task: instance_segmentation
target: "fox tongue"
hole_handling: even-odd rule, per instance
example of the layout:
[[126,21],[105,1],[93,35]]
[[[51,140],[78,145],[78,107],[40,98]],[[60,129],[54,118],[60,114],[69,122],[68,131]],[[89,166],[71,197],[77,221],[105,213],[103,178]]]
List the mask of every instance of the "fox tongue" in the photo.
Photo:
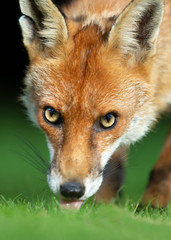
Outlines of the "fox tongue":
[[71,201],[68,201],[60,199],[60,205],[62,208],[69,209],[75,209],[79,210],[81,207],[84,201],[73,201],[75,200]]

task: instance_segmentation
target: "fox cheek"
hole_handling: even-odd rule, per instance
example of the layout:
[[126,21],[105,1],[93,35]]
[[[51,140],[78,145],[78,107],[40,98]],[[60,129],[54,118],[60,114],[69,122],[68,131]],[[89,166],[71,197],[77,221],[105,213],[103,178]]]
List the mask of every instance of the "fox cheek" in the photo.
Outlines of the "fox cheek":
[[50,158],[50,164],[49,168],[47,172],[47,181],[50,188],[54,194],[55,194],[59,193],[60,189],[60,186],[62,181],[62,177],[57,166],[57,163],[55,157],[57,154],[57,153],[53,147],[53,146],[47,137],[47,145],[49,150]]
[[82,199],[83,200],[85,200],[95,194],[99,189],[103,181],[103,176],[101,176],[103,175],[99,176],[95,178],[86,178],[85,181],[85,188],[86,190],[84,195]]
[[50,157],[50,161],[51,163],[54,157],[55,152],[53,147],[48,138],[47,139],[47,144],[49,151]]
[[120,145],[121,143],[121,138],[119,139],[112,144],[107,147],[102,153],[101,158],[101,169],[104,169],[106,165],[110,159],[113,154],[117,149]]
[[47,176],[47,181],[50,188],[54,194],[57,194],[58,193],[60,189],[60,185],[62,181],[62,179],[60,175],[55,172],[57,171],[53,171],[55,170],[50,168],[48,171]]

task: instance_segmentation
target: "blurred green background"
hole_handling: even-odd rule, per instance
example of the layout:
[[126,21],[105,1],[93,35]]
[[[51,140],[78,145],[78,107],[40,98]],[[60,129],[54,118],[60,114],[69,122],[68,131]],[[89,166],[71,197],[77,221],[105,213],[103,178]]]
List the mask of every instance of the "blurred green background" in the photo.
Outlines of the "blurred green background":
[[[49,162],[49,153],[46,144],[46,140],[42,131],[32,125],[25,113],[25,109],[17,101],[17,93],[19,96],[19,87],[15,94],[11,92],[9,96],[3,94],[3,99],[1,103],[3,102],[0,113],[0,194],[7,198],[11,198],[13,199],[19,196],[29,200],[39,197],[40,198],[48,198],[52,194],[49,189],[46,182],[46,174],[41,172],[31,165],[30,159],[34,160],[35,163],[41,164],[40,160],[36,155],[33,148],[35,148],[37,153],[44,158],[47,163]],[[131,147],[131,149],[128,162],[125,170],[126,172],[124,187],[124,196],[129,199],[134,200],[139,200],[143,192],[148,179],[148,175],[159,156],[166,136],[169,128],[169,124],[171,121],[171,117],[168,115],[156,125],[156,126],[143,140]],[[27,163],[28,158],[29,156],[29,160]]]

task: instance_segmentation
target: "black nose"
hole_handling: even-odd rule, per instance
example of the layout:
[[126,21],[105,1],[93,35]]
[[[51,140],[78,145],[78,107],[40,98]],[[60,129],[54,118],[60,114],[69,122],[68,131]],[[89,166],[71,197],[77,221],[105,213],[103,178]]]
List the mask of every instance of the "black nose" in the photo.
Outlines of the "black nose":
[[74,199],[78,199],[83,196],[85,191],[85,187],[81,184],[80,183],[68,182],[70,183],[66,183],[60,186],[60,192],[63,197],[68,198]]

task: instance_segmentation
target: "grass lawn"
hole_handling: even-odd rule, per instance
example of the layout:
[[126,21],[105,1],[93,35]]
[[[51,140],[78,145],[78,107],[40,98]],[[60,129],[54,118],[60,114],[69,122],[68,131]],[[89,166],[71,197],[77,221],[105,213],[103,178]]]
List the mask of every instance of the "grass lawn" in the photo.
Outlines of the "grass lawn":
[[[116,239],[120,240],[127,239],[133,240],[134,239],[138,240],[145,239],[170,239],[171,235],[171,214],[169,218],[169,212],[160,214],[157,211],[142,213],[135,214],[132,207],[131,211],[128,206],[123,207],[123,208],[112,205],[100,205],[93,207],[91,204],[82,208],[79,212],[60,211],[57,204],[54,199],[48,204],[42,201],[32,202],[27,203],[19,202],[16,204],[12,201],[1,203],[0,216],[0,239],[57,239],[71,239],[80,240],[101,239],[99,240],[108,239]],[[140,216],[143,213],[144,217]]]
[[[35,240],[40,239],[57,240],[80,239],[84,240],[97,239],[131,239],[129,240],[161,239],[166,240],[171,238],[171,204],[165,211],[153,210],[148,207],[138,211],[138,205],[146,185],[149,173],[159,155],[171,121],[169,115],[157,125],[150,134],[137,144],[131,147],[128,164],[127,163],[123,198],[118,206],[112,204],[106,205],[94,205],[94,201],[88,201],[79,212],[71,211],[61,211],[59,207],[57,199],[49,190],[46,182],[45,167],[39,164],[36,166],[39,170],[32,166],[31,164],[40,163],[39,159],[36,153],[39,154],[48,162],[48,152],[44,136],[40,130],[33,127],[27,119],[20,107],[9,102],[5,106],[1,108],[0,135],[0,236],[0,240],[16,240],[24,239]],[[30,160],[35,159],[34,163]]]

